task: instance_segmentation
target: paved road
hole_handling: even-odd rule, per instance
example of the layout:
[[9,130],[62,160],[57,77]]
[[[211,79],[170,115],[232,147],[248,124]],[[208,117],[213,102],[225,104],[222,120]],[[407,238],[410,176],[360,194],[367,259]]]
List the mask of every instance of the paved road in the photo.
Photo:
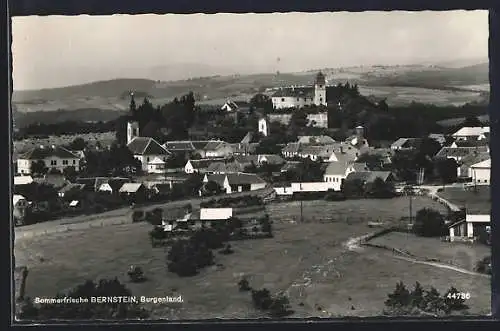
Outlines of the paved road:
[[[58,233],[73,230],[80,230],[95,227],[99,227],[132,223],[131,215],[133,210],[129,207],[126,207],[98,214],[69,217],[15,228],[15,239],[28,238],[54,233]],[[188,203],[192,204],[193,208],[198,208],[200,203],[214,198],[227,197],[237,197],[253,195],[265,195],[270,191],[269,187],[265,189],[248,192],[240,192],[203,198],[195,198],[169,202],[154,204],[143,207],[137,207],[137,209],[147,210],[151,210],[155,208],[174,208],[179,207]]]

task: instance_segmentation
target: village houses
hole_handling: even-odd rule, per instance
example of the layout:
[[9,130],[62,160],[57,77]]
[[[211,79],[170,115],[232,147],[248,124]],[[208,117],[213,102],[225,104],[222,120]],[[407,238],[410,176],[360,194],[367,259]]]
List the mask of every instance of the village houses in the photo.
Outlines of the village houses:
[[23,174],[32,174],[32,164],[40,160],[49,170],[53,169],[61,172],[68,167],[74,167],[75,171],[80,171],[80,157],[63,147],[54,145],[48,146],[40,145],[23,154],[18,157],[17,164],[18,173]]

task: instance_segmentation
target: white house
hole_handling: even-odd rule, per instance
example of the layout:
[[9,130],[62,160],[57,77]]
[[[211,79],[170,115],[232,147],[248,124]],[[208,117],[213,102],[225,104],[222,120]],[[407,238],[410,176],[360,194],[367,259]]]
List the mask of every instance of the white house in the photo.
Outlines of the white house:
[[267,186],[266,182],[258,176],[254,174],[244,173],[230,173],[226,174],[206,174],[203,180],[204,184],[209,181],[213,181],[219,184],[226,192],[228,194],[236,192],[251,191],[263,189]]
[[267,118],[265,117],[261,117],[258,122],[258,132],[262,134],[264,136],[268,136],[270,133],[269,122]]
[[471,165],[469,169],[469,177],[472,178],[472,179],[475,184],[482,185],[490,185],[491,163],[491,158],[484,161]]
[[490,127],[463,127],[451,135],[453,136],[452,137],[458,140],[481,140],[486,139],[490,132]]
[[25,185],[30,184],[33,182],[33,178],[31,176],[27,175],[22,175],[20,176],[14,176],[14,186]]
[[324,128],[328,128],[328,115],[325,111],[321,113],[313,114],[308,114],[307,117],[309,125],[313,127]]
[[271,98],[274,109],[299,108],[312,105],[321,106],[327,106],[326,89],[326,80],[324,75],[320,72],[316,76],[314,86],[304,87],[293,87],[281,88],[273,94]]
[[342,186],[343,181],[344,181],[348,174],[347,173],[349,166],[349,162],[336,161],[338,162],[330,162],[325,170],[323,177],[323,182],[331,183],[332,189],[336,191],[340,191]]
[[200,159],[196,160],[188,160],[185,166],[184,167],[184,171],[186,174],[201,173],[205,173],[207,169],[213,162],[218,161],[218,160],[222,161],[225,159]]
[[233,215],[233,208],[200,208],[200,220],[204,221],[209,220],[226,220],[232,217]]
[[228,100],[221,108],[221,110],[229,112],[233,112],[237,110],[238,110],[239,106],[234,102],[232,100]]
[[148,162],[148,173],[152,173],[161,174],[166,172],[166,162],[161,159],[162,158],[156,157],[154,159]]
[[224,158],[229,156],[233,154],[233,150],[230,144],[223,141],[217,140],[219,141],[209,141],[205,146],[203,149],[204,150],[205,158]]
[[471,213],[466,212],[466,218],[454,223],[449,226],[449,233],[450,241],[455,241],[458,239],[465,239],[474,240],[482,229],[483,227],[486,232],[491,232],[491,218],[489,209],[484,211]]
[[140,161],[142,165],[142,171],[149,171],[149,163],[153,160],[157,158],[165,162],[167,161],[171,153],[167,150],[155,140],[153,138],[145,137],[134,137],[128,144],[127,146],[136,159]]
[[71,166],[77,171],[79,171],[80,165],[80,158],[76,155],[63,147],[54,145],[50,146],[42,146],[36,147],[20,156],[17,161],[18,172],[21,174],[32,174],[32,164],[38,161],[42,161],[48,169],[55,169],[62,172],[64,169]]

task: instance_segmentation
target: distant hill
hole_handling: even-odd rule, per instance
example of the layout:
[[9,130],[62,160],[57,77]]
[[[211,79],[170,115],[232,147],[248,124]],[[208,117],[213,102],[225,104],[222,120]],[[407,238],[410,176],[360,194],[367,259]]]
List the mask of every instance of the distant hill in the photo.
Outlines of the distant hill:
[[113,79],[115,80],[102,81],[79,85],[57,88],[34,90],[14,91],[12,97],[12,101],[16,103],[35,103],[39,101],[58,100],[71,98],[92,97],[116,97],[120,96],[125,92],[130,90],[145,91],[151,90],[155,84],[155,81],[147,79]]
[[[330,84],[349,81],[360,86],[363,94],[380,99],[387,98],[388,104],[401,104],[417,101],[439,104],[461,104],[475,101],[482,96],[479,91],[488,91],[489,78],[488,73],[488,63],[458,68],[448,68],[426,65],[378,66],[362,66],[346,68],[338,68],[316,69],[293,73],[277,73],[214,75],[174,81],[164,81],[149,79],[116,79],[72,86],[37,90],[13,91],[13,102],[19,113],[31,113],[45,111],[57,111],[92,110],[93,114],[97,114],[101,111],[125,111],[128,107],[130,91],[134,91],[139,101],[146,96],[156,105],[161,105],[190,91],[194,92],[197,103],[221,104],[229,98],[237,100],[249,100],[255,93],[263,92],[268,88],[293,85],[312,85],[317,70],[323,70]],[[172,74],[176,73],[168,67],[156,67],[158,77],[164,75],[162,71]],[[207,67],[207,74],[216,69]]]

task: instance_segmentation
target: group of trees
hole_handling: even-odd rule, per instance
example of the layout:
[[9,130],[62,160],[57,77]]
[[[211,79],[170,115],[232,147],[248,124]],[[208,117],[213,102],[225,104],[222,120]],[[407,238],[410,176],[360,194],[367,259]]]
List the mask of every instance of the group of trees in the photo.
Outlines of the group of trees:
[[109,150],[87,150],[85,157],[85,161],[81,170],[82,174],[86,176],[125,176],[133,174],[139,174],[142,170],[142,165],[141,161],[136,159],[127,147],[123,145],[113,144]]
[[283,294],[280,294],[273,296],[268,289],[264,288],[256,290],[251,287],[247,278],[242,278],[238,283],[239,290],[243,292],[250,292],[253,304],[256,309],[267,312],[271,317],[280,318],[287,316],[293,313],[293,311],[291,308],[288,297]]
[[458,290],[452,286],[443,296],[438,292],[436,288],[432,287],[428,290],[424,290],[420,283],[417,282],[412,290],[408,290],[402,282],[398,282],[393,293],[388,294],[388,298],[385,302],[386,309],[384,313],[390,315],[396,316],[411,315],[423,315],[427,314],[434,315],[448,315],[454,312],[467,310],[468,306],[465,304],[467,293]]
[[429,208],[423,208],[416,213],[415,221],[413,225],[413,231],[416,235],[424,237],[440,237],[446,235],[448,230],[445,224],[445,219],[443,215],[437,211]]
[[128,121],[137,121],[139,125],[139,131],[142,136],[146,136],[154,138],[159,141],[170,140],[180,140],[188,138],[188,130],[193,124],[195,120],[195,113],[196,109],[194,96],[192,92],[189,93],[179,98],[175,98],[172,102],[156,107],[145,97],[141,105],[137,106],[133,96],[132,96],[129,108],[131,114],[119,118],[116,122],[116,137],[118,144],[123,145],[126,143],[126,126]]
[[346,198],[391,198],[395,196],[395,192],[394,185],[389,181],[384,181],[382,178],[378,177],[372,181],[367,183],[360,179],[356,179],[344,181],[341,187],[341,191]]

